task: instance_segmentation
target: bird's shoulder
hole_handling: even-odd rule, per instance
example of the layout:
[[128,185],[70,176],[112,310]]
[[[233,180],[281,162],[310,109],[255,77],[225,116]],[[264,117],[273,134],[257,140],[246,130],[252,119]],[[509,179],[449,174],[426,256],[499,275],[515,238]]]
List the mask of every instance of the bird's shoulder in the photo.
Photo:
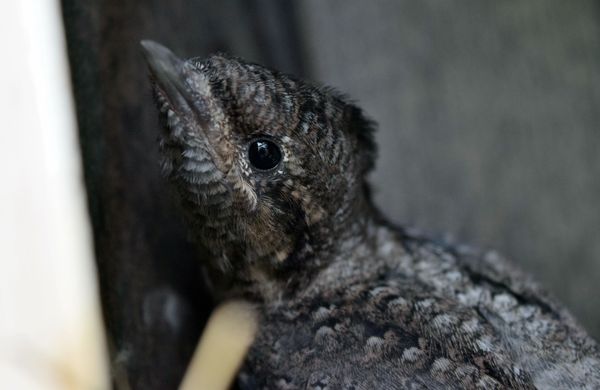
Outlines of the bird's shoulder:
[[332,270],[316,293],[271,307],[265,311],[264,324],[250,356],[246,378],[258,378],[283,388],[373,388],[527,388],[554,383],[583,387],[588,383],[600,383],[600,366],[597,346],[560,306],[532,281],[495,252],[478,250],[408,235],[387,237],[374,244],[380,249],[368,255],[373,259],[352,259],[346,267],[363,267],[368,263],[372,272],[357,270],[364,278],[341,277],[343,272],[352,275],[347,269]]

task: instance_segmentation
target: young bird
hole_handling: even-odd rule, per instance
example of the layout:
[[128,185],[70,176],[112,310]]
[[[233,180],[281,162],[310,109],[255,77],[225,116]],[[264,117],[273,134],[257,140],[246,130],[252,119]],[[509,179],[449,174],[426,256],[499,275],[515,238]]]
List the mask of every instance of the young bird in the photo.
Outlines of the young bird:
[[535,284],[496,253],[439,243],[410,233],[389,223],[373,206],[365,176],[374,166],[373,124],[352,101],[330,89],[320,87],[243,60],[219,54],[203,59],[181,60],[163,46],[151,41],[142,41],[164,130],[160,140],[165,174],[177,191],[194,238],[213,254],[205,265],[216,300],[239,297],[254,302],[260,314],[260,328],[237,380],[242,389],[564,388],[600,388],[600,349],[570,315]]

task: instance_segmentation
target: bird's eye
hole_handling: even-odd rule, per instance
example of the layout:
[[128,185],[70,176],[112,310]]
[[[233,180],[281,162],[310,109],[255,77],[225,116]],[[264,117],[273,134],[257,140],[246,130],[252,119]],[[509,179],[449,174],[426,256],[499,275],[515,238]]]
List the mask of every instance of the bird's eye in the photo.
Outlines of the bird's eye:
[[271,140],[263,138],[259,138],[251,141],[249,145],[248,154],[248,158],[252,166],[257,169],[265,171],[270,170],[278,166],[282,158],[282,154],[280,148]]

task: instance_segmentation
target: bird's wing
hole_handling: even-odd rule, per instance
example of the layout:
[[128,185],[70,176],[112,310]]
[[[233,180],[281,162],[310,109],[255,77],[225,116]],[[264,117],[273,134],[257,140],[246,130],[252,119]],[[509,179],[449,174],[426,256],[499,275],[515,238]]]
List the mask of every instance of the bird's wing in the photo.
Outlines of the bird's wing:
[[[513,352],[516,361],[522,369],[530,373],[536,387],[541,388],[551,387],[568,388],[600,388],[600,351],[597,344],[574,319],[572,315],[536,282],[495,251],[481,251],[463,246],[458,248],[454,247],[450,250],[457,259],[457,263],[475,284],[489,291],[490,300],[479,303],[480,312],[504,339],[506,344]],[[510,297],[517,304],[512,307],[503,307],[502,297]]]
[[478,386],[489,388],[531,388],[531,378],[513,363],[513,358],[505,348],[501,337],[476,308],[465,307],[450,299],[431,292],[427,286],[408,279],[395,278],[391,280],[376,280],[349,286],[342,290],[326,292],[310,300],[303,300],[289,310],[278,309],[268,313],[250,357],[247,367],[252,367],[253,374],[246,372],[246,378],[252,378],[265,385],[281,382],[292,388],[356,388],[381,388],[390,389],[413,388],[472,388]]

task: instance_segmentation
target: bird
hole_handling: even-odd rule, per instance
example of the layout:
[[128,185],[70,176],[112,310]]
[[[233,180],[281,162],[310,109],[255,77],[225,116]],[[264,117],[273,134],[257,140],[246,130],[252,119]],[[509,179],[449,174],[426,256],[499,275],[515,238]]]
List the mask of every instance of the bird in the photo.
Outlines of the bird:
[[570,313],[529,276],[496,251],[436,239],[390,221],[373,203],[367,175],[374,169],[376,156],[375,124],[352,99],[333,89],[219,52],[204,58],[181,59],[159,42],[141,41],[161,124],[159,142],[162,169],[181,206],[182,217],[186,220],[192,238],[211,254],[202,260],[207,284],[217,302],[238,297],[252,302],[259,316],[259,329],[236,380],[240,389],[499,389],[600,389],[600,352],[597,342],[587,334]]

